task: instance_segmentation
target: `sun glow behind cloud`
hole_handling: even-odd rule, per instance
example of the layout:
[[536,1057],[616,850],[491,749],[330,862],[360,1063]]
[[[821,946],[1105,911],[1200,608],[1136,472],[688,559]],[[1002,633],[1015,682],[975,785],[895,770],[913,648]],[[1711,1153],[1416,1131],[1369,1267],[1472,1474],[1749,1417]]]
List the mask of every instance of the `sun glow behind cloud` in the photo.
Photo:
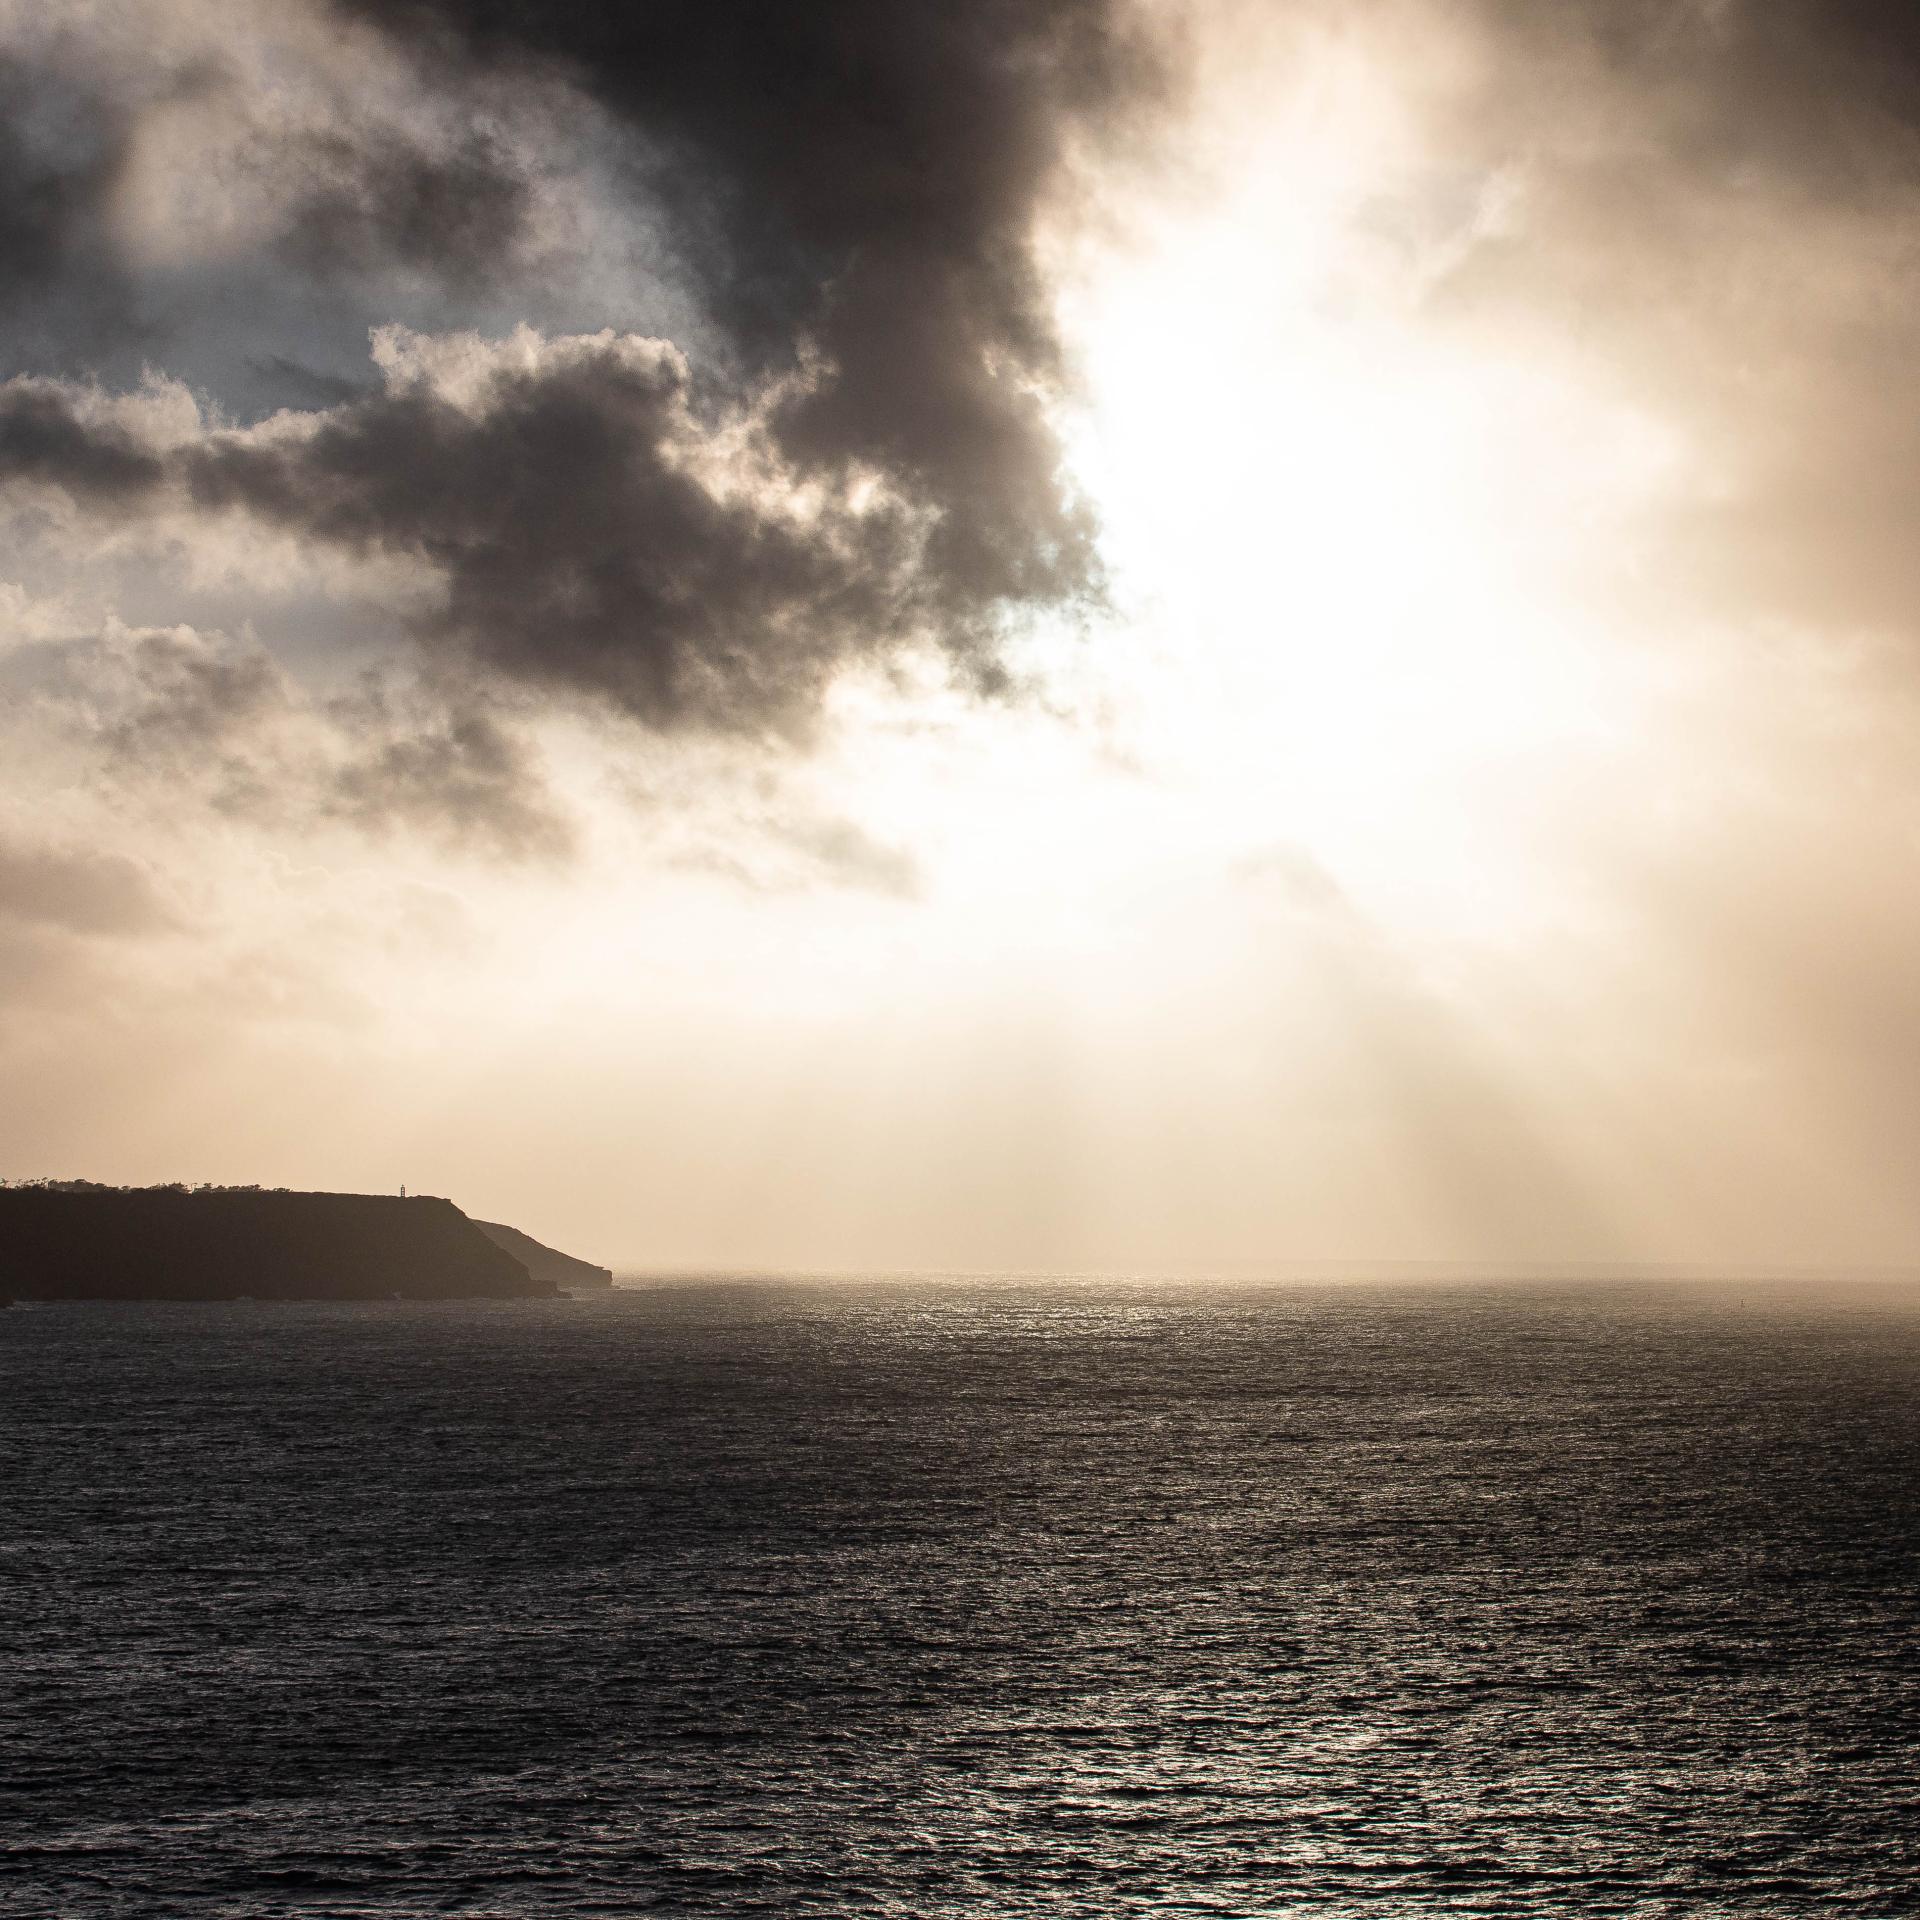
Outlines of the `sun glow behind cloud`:
[[1755,1246],[1776,1223],[1819,1217],[1832,1245],[1872,1245],[1891,1219],[1854,1171],[1741,1098],[1763,1084],[1790,1107],[1805,1063],[1760,1063],[1714,987],[1729,950],[1706,928],[1649,938],[1674,874],[1706,874],[1751,829],[1741,797],[1790,734],[1817,765],[1828,750],[1796,711],[1812,681],[1754,679],[1745,645],[1688,595],[1667,527],[1716,485],[1687,415],[1634,375],[1603,328],[1556,331],[1451,297],[1454,268],[1530,218],[1523,171],[1463,172],[1416,112],[1406,63],[1385,40],[1311,35],[1210,83],[1173,184],[1128,182],[1094,244],[1060,250],[1064,328],[1085,384],[1062,421],[1076,477],[1100,511],[1114,618],[1033,648],[1033,667],[1070,723],[1004,712],[847,695],[839,754],[821,775],[842,806],[917,850],[924,881],[890,986],[895,1057],[1049,1061],[1035,1155],[1053,1166],[1054,1244],[1110,1258],[1189,1250],[1706,1256],[1729,1244],[1725,1196],[1746,1190]]
[[[1681,458],[1677,435],[1565,358],[1558,364],[1454,324],[1431,293],[1452,234],[1394,235],[1389,224],[1424,160],[1396,115],[1390,75],[1345,47],[1304,48],[1293,88],[1201,112],[1209,136],[1177,195],[1130,223],[1135,239],[1090,267],[1068,297],[1068,329],[1086,368],[1088,402],[1071,435],[1076,471],[1099,507],[1136,658],[1135,683],[1117,694],[1135,752],[1214,811],[1223,850],[1283,839],[1320,862],[1400,931],[1469,934],[1496,929],[1525,907],[1513,883],[1501,892],[1515,782],[1529,789],[1534,810],[1572,758],[1633,724],[1631,670],[1581,597],[1597,553],[1624,537]],[[1463,193],[1453,222],[1468,235],[1498,224],[1510,183],[1496,176]]]
[[1060,420],[1075,478],[1099,513],[1114,605],[1089,630],[1042,632],[1022,658],[1048,697],[1040,709],[973,709],[941,690],[849,682],[837,702],[837,748],[820,775],[835,805],[914,849],[922,871],[916,992],[1066,994],[1080,1010],[1206,995],[1223,952],[1274,942],[1273,876],[1288,873],[1286,924],[1311,948],[1332,912],[1438,982],[1476,951],[1514,962],[1578,902],[1548,874],[1596,781],[1639,730],[1660,675],[1621,638],[1604,600],[1639,527],[1685,464],[1684,437],[1611,381],[1604,363],[1460,324],[1434,292],[1446,260],[1500,223],[1516,184],[1503,175],[1452,188],[1456,205],[1415,225],[1406,211],[1442,158],[1424,150],[1381,50],[1331,39],[1292,48],[1293,84],[1276,95],[1272,63],[1237,68],[1194,108],[1189,147],[1151,180],[1126,182],[1102,221],[1077,220],[1056,250],[1063,323],[1082,383]]
[[[1386,73],[1360,68],[1259,116],[1260,139],[1193,156],[1176,197],[1128,204],[1113,243],[1063,262],[1063,308],[1085,384],[1064,421],[1076,475],[1099,510],[1115,605],[1089,629],[1038,634],[1021,658],[1044,700],[983,708],[938,682],[850,676],[835,694],[827,748],[786,793],[911,856],[914,884],[895,899],[716,892],[711,878],[641,879],[550,927],[543,970],[559,996],[595,1006],[662,989],[700,1021],[715,1058],[752,1054],[740,1122],[773,1145],[747,1212],[815,1213],[821,1231],[884,1246],[944,1184],[982,1196],[960,1241],[985,1260],[1287,1254],[1543,1246],[1575,1216],[1583,1252],[1617,1249],[1629,1237],[1558,1167],[1556,1142],[1589,1092],[1563,1029],[1545,1049],[1527,1023],[1569,1016],[1537,980],[1592,930],[1577,851],[1587,802],[1647,720],[1653,675],[1593,605],[1598,554],[1629,537],[1681,462],[1680,437],[1571,356],[1528,355],[1433,308],[1428,254],[1381,237],[1384,198],[1413,164]],[[1502,183],[1489,182],[1457,218],[1496,221]],[[651,929],[666,922],[680,936],[665,959]]]

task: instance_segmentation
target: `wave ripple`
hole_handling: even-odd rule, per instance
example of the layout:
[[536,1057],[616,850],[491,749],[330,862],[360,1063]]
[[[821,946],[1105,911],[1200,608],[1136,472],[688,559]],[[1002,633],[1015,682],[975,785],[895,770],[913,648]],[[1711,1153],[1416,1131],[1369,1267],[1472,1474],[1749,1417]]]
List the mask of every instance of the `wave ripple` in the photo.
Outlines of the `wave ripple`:
[[0,1319],[0,1910],[23,1915],[1280,1915],[1898,1915],[1920,1905],[1920,1321],[1894,1308],[1811,1309],[1652,1291],[904,1283],[669,1286],[568,1305],[49,1307]]

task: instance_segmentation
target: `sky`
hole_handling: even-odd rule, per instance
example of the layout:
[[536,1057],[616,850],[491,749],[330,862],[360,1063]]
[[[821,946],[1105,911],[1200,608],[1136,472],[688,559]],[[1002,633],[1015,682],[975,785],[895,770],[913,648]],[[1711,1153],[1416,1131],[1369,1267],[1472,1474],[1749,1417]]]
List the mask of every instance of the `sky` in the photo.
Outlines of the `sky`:
[[0,1174],[432,1192],[627,1268],[1143,1270],[1368,1260],[1920,1263],[1920,29],[1908,8],[1808,0],[975,0],[701,1],[604,10],[526,0],[0,0]]

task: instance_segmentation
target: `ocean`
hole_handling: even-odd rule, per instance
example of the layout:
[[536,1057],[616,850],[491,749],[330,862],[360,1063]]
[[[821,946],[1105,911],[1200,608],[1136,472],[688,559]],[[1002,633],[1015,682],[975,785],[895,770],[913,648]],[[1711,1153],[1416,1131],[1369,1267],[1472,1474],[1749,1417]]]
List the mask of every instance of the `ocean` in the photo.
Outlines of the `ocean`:
[[0,1913],[27,1916],[1227,1915],[1910,1916],[1920,1913],[1920,1318],[1910,1297],[1639,1285],[1324,1285],[956,1280],[852,1283],[687,1281],[559,1304],[47,1306],[0,1314]]

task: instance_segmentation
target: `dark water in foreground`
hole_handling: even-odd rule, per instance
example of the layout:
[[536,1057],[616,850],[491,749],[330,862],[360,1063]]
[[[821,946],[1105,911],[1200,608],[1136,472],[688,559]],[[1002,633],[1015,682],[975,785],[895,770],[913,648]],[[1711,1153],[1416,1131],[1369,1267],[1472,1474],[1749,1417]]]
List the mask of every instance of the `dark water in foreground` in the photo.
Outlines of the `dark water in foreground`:
[[25,1915],[1398,1915],[1916,1915],[1920,1905],[1920,1317],[1882,1302],[1827,1314],[1648,1291],[1250,1289],[948,1283],[829,1289],[710,1285],[550,1306],[60,1307],[0,1314],[0,1912]]

